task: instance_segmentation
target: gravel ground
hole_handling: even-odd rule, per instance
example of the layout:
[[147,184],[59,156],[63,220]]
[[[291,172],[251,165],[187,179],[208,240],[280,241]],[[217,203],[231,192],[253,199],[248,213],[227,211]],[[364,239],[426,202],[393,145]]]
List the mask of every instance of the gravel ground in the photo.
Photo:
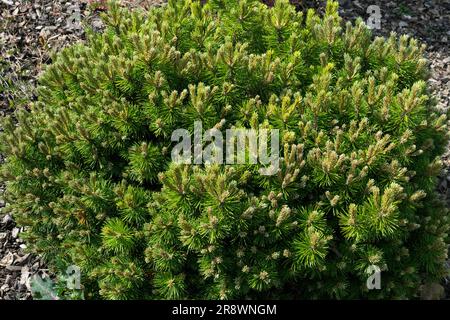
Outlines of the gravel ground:
[[[97,30],[102,26],[97,13],[102,10],[102,0],[24,0],[20,1],[8,0],[0,0],[0,77],[0,117],[16,108],[25,106],[28,100],[35,98],[36,80],[45,65],[51,62],[51,53],[56,52],[66,45],[83,40],[83,26],[90,26]],[[449,50],[450,0],[415,0],[411,1],[362,0],[356,1],[340,0],[342,16],[346,19],[353,20],[360,15],[366,22],[370,17],[369,5],[378,5],[381,14],[380,29],[373,30],[376,35],[386,36],[393,32],[410,34],[427,44],[427,54],[432,72],[429,82],[437,100],[439,109],[446,110],[450,107],[450,55]],[[45,265],[39,258],[26,252],[26,247],[19,236],[22,229],[14,223],[12,217],[0,212],[0,299],[32,299],[28,281],[33,274],[47,272]],[[447,167],[440,176],[439,191],[447,200],[450,207],[450,148],[443,160]],[[132,7],[140,6],[146,8],[152,5],[161,5],[165,0],[145,0],[121,1],[126,5]],[[321,7],[325,1],[315,0],[292,0],[299,8],[308,7]],[[447,291],[447,300],[450,296],[450,278],[442,281]],[[0,210],[6,204],[0,200]],[[263,0],[269,4],[273,4],[273,0]],[[0,194],[4,191],[4,187],[0,186]],[[4,159],[0,156],[0,162]]]

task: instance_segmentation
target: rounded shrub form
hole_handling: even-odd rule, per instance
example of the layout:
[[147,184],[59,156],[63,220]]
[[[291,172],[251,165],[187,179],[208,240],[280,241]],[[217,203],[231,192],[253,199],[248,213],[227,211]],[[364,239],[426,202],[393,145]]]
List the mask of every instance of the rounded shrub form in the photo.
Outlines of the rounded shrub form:
[[[7,184],[7,208],[27,231],[24,236],[30,249],[41,254],[58,271],[72,264],[80,267],[86,297],[111,299],[284,298],[409,298],[417,296],[421,285],[436,282],[444,275],[449,226],[447,211],[433,192],[448,131],[446,116],[436,112],[426,86],[427,69],[422,46],[406,36],[372,39],[371,33],[361,20],[343,25],[335,2],[329,2],[322,18],[312,10],[298,13],[288,1],[278,0],[272,9],[256,1],[210,0],[205,4],[192,0],[174,1],[145,13],[128,11],[113,3],[104,17],[106,27],[103,33],[89,33],[86,42],[73,45],[61,52],[40,79],[39,98],[29,109],[16,112],[17,125],[12,119],[6,119],[1,139],[6,160],[1,173]],[[214,127],[222,132],[235,128],[280,130],[280,162],[273,175],[261,175],[262,164],[182,164],[172,161],[171,153],[178,141],[172,141],[172,132],[183,128],[193,134],[196,121],[201,122],[203,131]],[[376,270],[380,270],[381,288],[372,290],[376,283]]]

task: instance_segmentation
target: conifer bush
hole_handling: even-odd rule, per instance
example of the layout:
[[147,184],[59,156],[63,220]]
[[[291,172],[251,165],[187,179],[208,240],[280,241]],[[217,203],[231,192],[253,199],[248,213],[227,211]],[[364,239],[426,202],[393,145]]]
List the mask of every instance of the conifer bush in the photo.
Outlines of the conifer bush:
[[[22,226],[26,226],[24,237],[30,250],[41,254],[55,270],[64,270],[69,265],[79,265],[86,297],[108,299],[182,299],[289,298],[300,299],[329,298],[415,298],[423,284],[439,281],[443,275],[448,242],[449,215],[434,191],[447,138],[447,118],[436,111],[425,82],[428,73],[423,47],[407,36],[374,39],[362,20],[344,24],[338,14],[336,1],[329,1],[323,18],[313,11],[299,12],[286,0],[277,0],[272,9],[255,0],[208,0],[206,5],[194,0],[172,0],[168,5],[145,12],[129,11],[112,2],[104,18],[106,29],[101,33],[88,32],[87,41],[62,50],[40,78],[39,99],[27,110],[16,111],[17,123],[10,118],[4,120],[0,151],[8,157],[0,172],[7,185],[7,208]],[[180,127],[192,131],[195,121],[202,121],[203,128],[277,128],[280,133],[280,167],[274,176],[260,175],[261,165],[201,165],[173,163],[171,133]],[[381,268],[381,290],[369,290],[366,283],[370,266]]]

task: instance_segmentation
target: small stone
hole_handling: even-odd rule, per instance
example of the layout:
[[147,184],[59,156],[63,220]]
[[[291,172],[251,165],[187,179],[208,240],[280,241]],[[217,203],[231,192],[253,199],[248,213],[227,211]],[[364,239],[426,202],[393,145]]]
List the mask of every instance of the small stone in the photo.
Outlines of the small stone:
[[17,238],[20,231],[20,229],[16,227],[14,228],[13,229],[11,233],[12,237],[12,238],[16,239]]
[[0,262],[0,266],[1,266],[5,267],[13,264],[14,260],[14,256],[11,252],[7,252],[9,253],[1,259]]
[[7,233],[2,232],[1,234],[0,232],[0,240],[2,240],[6,238],[7,237]]
[[2,224],[6,224],[13,221],[12,217],[8,214],[7,214],[3,217],[2,222]]
[[399,23],[399,27],[402,28],[404,28],[408,26],[408,23],[404,21],[400,21]]
[[92,25],[94,29],[101,29],[103,27],[103,23],[102,20],[98,19],[96,19],[92,21]]
[[6,269],[10,271],[21,271],[22,267],[20,266],[15,266],[10,265],[6,266]]
[[21,268],[21,274],[20,283],[23,284],[27,284],[28,280],[29,280],[30,276],[29,268],[26,266]]
[[29,253],[22,256],[18,256],[15,261],[15,264],[20,265],[26,263],[30,256],[30,254]]
[[3,284],[0,288],[0,291],[5,292],[9,291],[9,286],[7,284]]

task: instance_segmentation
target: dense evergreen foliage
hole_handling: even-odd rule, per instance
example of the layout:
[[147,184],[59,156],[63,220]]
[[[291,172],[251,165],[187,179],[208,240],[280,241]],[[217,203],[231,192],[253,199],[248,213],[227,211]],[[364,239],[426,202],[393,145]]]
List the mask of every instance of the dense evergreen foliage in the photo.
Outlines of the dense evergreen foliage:
[[[406,36],[374,39],[362,20],[344,25],[337,12],[337,3],[330,1],[322,18],[313,11],[299,12],[286,0],[278,0],[272,9],[255,0],[210,0],[204,5],[194,0],[173,0],[166,6],[145,13],[127,11],[112,3],[104,19],[107,26],[103,33],[89,33],[86,43],[75,44],[61,52],[40,79],[39,100],[28,110],[16,111],[17,124],[9,117],[3,125],[1,152],[8,156],[1,175],[6,182],[8,208],[20,224],[28,227],[25,237],[30,249],[43,255],[57,271],[76,263],[80,268],[87,298],[124,299],[229,298],[413,298],[422,284],[440,280],[445,271],[443,263],[447,253],[448,212],[433,192],[441,164],[439,160],[447,140],[447,118],[435,111],[426,87],[427,69],[422,46]],[[271,128],[280,130],[282,159],[279,171],[274,176],[259,175],[260,165],[184,165],[171,163],[172,132],[180,127],[192,130],[195,121],[202,121],[204,128]],[[367,268],[375,265],[381,267],[381,290],[367,290]]]

